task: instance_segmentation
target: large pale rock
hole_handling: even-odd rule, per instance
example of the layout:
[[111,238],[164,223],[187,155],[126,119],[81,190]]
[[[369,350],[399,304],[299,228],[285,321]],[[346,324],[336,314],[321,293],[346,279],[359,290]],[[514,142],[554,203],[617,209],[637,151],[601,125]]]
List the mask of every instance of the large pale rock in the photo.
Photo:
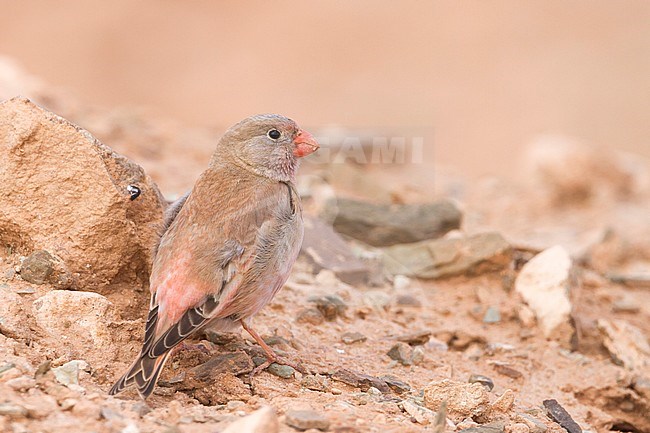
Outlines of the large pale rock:
[[264,406],[251,414],[244,417],[230,424],[222,433],[275,433],[279,431],[279,424],[277,416],[272,407],[268,406]]
[[452,230],[460,228],[462,215],[459,209],[452,203],[448,201],[441,201],[433,203],[421,204],[394,205],[376,204],[350,199],[340,198],[336,202],[332,202],[325,212],[326,220],[332,220],[334,229],[338,232],[354,238],[373,246],[386,246],[404,243],[408,243],[437,238]]
[[45,345],[64,350],[70,350],[75,358],[87,360],[94,367],[104,366],[113,360],[115,350],[109,325],[116,321],[116,315],[110,302],[102,295],[90,292],[59,290],[54,290],[35,300],[33,304],[33,313],[37,324],[42,330],[45,335],[53,344],[49,344],[45,340]]
[[426,407],[437,412],[446,400],[448,415],[455,423],[468,417],[476,417],[484,414],[490,409],[488,391],[481,383],[467,383],[457,382],[447,379],[439,381],[434,381],[428,384],[424,389],[424,402]]
[[384,249],[384,264],[388,272],[394,275],[403,275],[421,278],[440,278],[462,274],[476,275],[481,273],[501,270],[507,267],[512,258],[512,249],[508,242],[498,233],[485,233],[465,237],[424,241],[410,244],[395,245]]
[[515,282],[515,290],[519,293],[535,314],[541,328],[546,337],[559,340],[564,343],[569,343],[573,334],[573,328],[570,318],[572,307],[569,296],[571,285],[572,260],[566,250],[560,246],[554,246],[538,254],[523,266]]
[[29,337],[29,329],[26,320],[26,314],[23,308],[22,300],[18,294],[6,284],[0,284],[0,333],[14,339],[25,339]]
[[596,323],[603,336],[603,343],[610,353],[614,362],[632,371],[639,371],[650,374],[650,345],[642,330],[627,322],[622,320],[611,320],[601,319]]
[[[163,200],[156,186],[140,167],[96,140],[90,133],[22,98],[16,98],[0,103],[0,242],[27,256],[36,250],[44,250],[61,259],[71,278],[70,286],[88,289],[97,288],[116,280],[132,283],[146,281],[150,263],[149,252],[156,237],[157,228],[162,218]],[[141,191],[137,198],[129,186],[136,186]]]

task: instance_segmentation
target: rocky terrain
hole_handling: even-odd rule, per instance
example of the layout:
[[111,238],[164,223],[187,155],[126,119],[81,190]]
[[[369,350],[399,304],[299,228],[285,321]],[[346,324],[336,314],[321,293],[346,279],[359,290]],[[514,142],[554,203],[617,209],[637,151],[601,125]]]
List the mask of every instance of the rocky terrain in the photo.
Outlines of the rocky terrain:
[[[260,350],[246,333],[202,335],[170,360],[153,395],[145,403],[132,391],[110,398],[106,392],[139,350],[147,307],[150,254],[167,200],[183,194],[206,164],[217,137],[209,131],[192,130],[133,112],[93,108],[51,89],[2,60],[0,64],[0,209],[0,432],[6,432],[362,432],[444,432],[523,433],[605,431],[650,432],[650,166],[638,158],[588,146],[560,136],[540,138],[518,164],[524,174],[520,183],[493,178],[470,181],[449,171],[416,164],[360,164],[351,158],[305,163],[298,183],[306,213],[306,233],[302,253],[285,288],[254,320],[257,330],[276,351],[303,364],[304,373],[279,364],[250,379],[249,372],[263,360]],[[16,97],[17,89],[32,100]]]

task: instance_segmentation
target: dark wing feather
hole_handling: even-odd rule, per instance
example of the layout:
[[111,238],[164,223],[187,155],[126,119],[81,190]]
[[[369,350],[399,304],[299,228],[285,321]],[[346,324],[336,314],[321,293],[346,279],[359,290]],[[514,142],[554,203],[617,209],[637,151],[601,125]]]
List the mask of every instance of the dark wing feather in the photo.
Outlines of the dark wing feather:
[[161,356],[207,323],[212,318],[211,315],[220,302],[213,296],[209,296],[202,304],[185,312],[178,322],[176,323],[157,339],[148,352],[148,356],[153,357]]

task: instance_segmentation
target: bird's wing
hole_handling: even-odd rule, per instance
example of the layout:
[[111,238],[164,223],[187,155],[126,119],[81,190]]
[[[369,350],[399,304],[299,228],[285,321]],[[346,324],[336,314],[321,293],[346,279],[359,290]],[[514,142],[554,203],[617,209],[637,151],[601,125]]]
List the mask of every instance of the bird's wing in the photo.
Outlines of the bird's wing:
[[160,228],[158,241],[155,246],[153,253],[154,257],[156,255],[162,238],[169,229],[172,224],[182,209],[190,194],[191,190],[172,203],[166,208],[163,220],[163,224]]

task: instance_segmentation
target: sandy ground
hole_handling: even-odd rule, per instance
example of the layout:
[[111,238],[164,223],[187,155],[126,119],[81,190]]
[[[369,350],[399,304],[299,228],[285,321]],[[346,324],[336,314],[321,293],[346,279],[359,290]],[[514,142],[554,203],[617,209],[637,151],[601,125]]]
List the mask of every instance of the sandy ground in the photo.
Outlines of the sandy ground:
[[[334,194],[407,202],[427,201],[437,197],[452,197],[464,211],[463,232],[500,231],[516,248],[512,267],[496,273],[460,276],[433,281],[413,279],[396,283],[391,276],[376,275],[375,284],[345,285],[326,272],[315,273],[303,257],[299,260],[285,289],[253,320],[258,331],[291,359],[300,361],[308,373],[285,378],[264,372],[253,379],[254,391],[245,369],[227,368],[197,386],[188,385],[187,372],[215,356],[231,353],[256,355],[256,347],[246,334],[209,338],[215,342],[181,351],[169,362],[159,387],[145,405],[132,391],[112,398],[105,393],[139,350],[147,304],[146,289],[119,283],[93,289],[107,296],[118,315],[109,337],[120,346],[119,353],[97,353],[95,347],[87,347],[87,354],[67,351],[62,341],[76,337],[64,334],[60,344],[36,324],[32,313],[35,301],[53,288],[24,282],[13,270],[22,258],[7,249],[0,254],[0,289],[17,294],[27,329],[23,335],[0,334],[0,432],[218,432],[235,420],[266,404],[278,411],[281,432],[296,431],[287,424],[285,414],[292,409],[311,409],[327,417],[332,432],[387,432],[434,431],[432,426],[402,409],[405,400],[419,401],[429,382],[447,379],[465,383],[473,373],[490,377],[495,386],[488,396],[492,403],[511,389],[515,404],[500,414],[476,422],[500,421],[499,431],[536,431],[522,421],[522,413],[539,420],[549,431],[564,431],[547,417],[541,402],[555,398],[586,431],[650,431],[650,399],[645,388],[631,384],[648,375],[648,364],[637,370],[615,364],[596,325],[597,319],[621,320],[638,328],[647,346],[650,329],[650,290],[641,284],[618,284],[607,278],[608,273],[644,273],[650,268],[648,190],[643,181],[643,173],[625,178],[626,194],[620,191],[615,169],[611,178],[595,177],[588,169],[567,183],[555,182],[557,175],[541,183],[515,183],[494,178],[474,182],[431,166],[366,167],[357,165],[321,166],[306,164],[302,173],[330,177]],[[141,162],[168,197],[177,195],[192,184],[210,154],[203,148],[215,135],[210,131],[185,128],[130,113],[89,109],[79,103],[68,115],[121,153]],[[538,251],[556,244],[561,244],[574,256],[575,278],[571,294],[572,320],[579,331],[572,348],[543,336],[537,323],[521,316],[523,302],[511,286],[522,265]],[[391,375],[410,386],[400,392],[351,385],[334,379],[340,368],[378,377]],[[63,386],[49,369],[89,354],[99,361],[81,370],[78,385]],[[347,308],[330,320],[309,317],[312,296],[338,295]],[[399,339],[410,340],[418,355],[412,365],[402,365],[386,355]],[[559,194],[576,183],[594,187],[578,198]],[[471,419],[449,423],[447,432],[477,426]],[[487,324],[483,318],[489,307],[499,310],[499,319]],[[348,344],[342,340],[345,333],[361,333],[365,339]],[[315,188],[305,204],[311,210],[319,197]],[[193,138],[202,144],[194,151],[189,143]],[[321,387],[310,385],[306,378],[323,382]],[[591,165],[572,165],[577,170]],[[418,340],[411,334],[424,333]]]

